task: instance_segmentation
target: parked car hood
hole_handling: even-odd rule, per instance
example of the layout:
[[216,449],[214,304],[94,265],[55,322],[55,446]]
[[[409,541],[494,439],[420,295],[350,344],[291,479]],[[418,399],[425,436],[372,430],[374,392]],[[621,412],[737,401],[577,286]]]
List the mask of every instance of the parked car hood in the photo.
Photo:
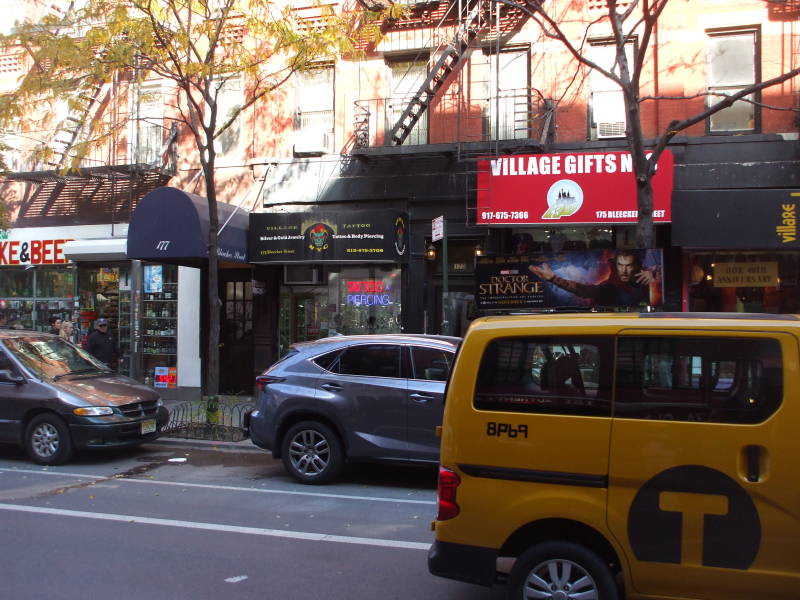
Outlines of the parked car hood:
[[132,403],[156,401],[160,395],[152,389],[124,376],[118,375],[91,376],[79,376],[72,378],[66,377],[53,383],[54,386],[93,405],[102,406],[119,406]]

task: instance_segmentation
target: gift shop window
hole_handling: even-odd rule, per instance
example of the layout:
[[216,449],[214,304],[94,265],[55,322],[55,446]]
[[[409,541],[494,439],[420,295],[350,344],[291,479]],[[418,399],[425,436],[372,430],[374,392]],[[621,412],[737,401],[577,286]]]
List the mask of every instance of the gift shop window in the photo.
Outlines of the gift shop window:
[[769,252],[727,253],[726,252],[692,253],[688,256],[687,290],[688,310],[692,311],[778,313],[800,313],[800,259],[796,252]]

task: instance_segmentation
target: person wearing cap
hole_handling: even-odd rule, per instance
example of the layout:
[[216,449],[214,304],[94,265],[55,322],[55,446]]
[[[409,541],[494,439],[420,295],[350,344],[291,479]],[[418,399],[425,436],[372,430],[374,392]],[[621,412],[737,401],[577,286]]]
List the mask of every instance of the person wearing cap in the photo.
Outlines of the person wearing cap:
[[114,339],[108,330],[109,326],[108,319],[101,317],[95,320],[94,329],[88,338],[86,348],[88,352],[107,365],[111,366],[114,357],[115,349]]

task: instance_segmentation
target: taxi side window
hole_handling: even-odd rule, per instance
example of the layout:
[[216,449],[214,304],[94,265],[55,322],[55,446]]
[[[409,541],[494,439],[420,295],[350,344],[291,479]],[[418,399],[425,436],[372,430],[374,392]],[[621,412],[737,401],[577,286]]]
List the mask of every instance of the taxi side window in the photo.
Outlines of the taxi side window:
[[516,412],[610,416],[611,338],[598,338],[565,336],[545,338],[506,338],[493,340],[487,347],[481,361],[474,397],[474,407],[479,410],[495,410]]
[[758,338],[623,337],[619,339],[617,357],[615,416],[624,418],[731,423],[757,423],[764,420],[780,406],[782,399],[781,349],[777,340]]

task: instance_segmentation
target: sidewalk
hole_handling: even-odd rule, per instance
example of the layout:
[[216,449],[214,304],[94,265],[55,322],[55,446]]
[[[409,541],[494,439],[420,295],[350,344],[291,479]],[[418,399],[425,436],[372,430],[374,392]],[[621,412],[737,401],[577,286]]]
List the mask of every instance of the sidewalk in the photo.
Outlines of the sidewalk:
[[149,443],[172,446],[210,450],[221,450],[243,452],[268,452],[252,444],[250,438],[236,442],[195,439],[189,439],[181,437],[175,437],[163,436]]
[[[154,443],[192,448],[220,449],[249,452],[265,452],[256,446],[247,438],[237,441],[210,439],[188,435],[176,435],[176,429],[184,428],[203,427],[206,423],[206,406],[201,400],[185,401],[168,400],[164,403],[170,413],[170,430],[157,439]],[[252,397],[231,397],[221,396],[218,405],[218,412],[214,423],[224,430],[234,430],[243,435],[242,427],[244,415],[254,406]]]

